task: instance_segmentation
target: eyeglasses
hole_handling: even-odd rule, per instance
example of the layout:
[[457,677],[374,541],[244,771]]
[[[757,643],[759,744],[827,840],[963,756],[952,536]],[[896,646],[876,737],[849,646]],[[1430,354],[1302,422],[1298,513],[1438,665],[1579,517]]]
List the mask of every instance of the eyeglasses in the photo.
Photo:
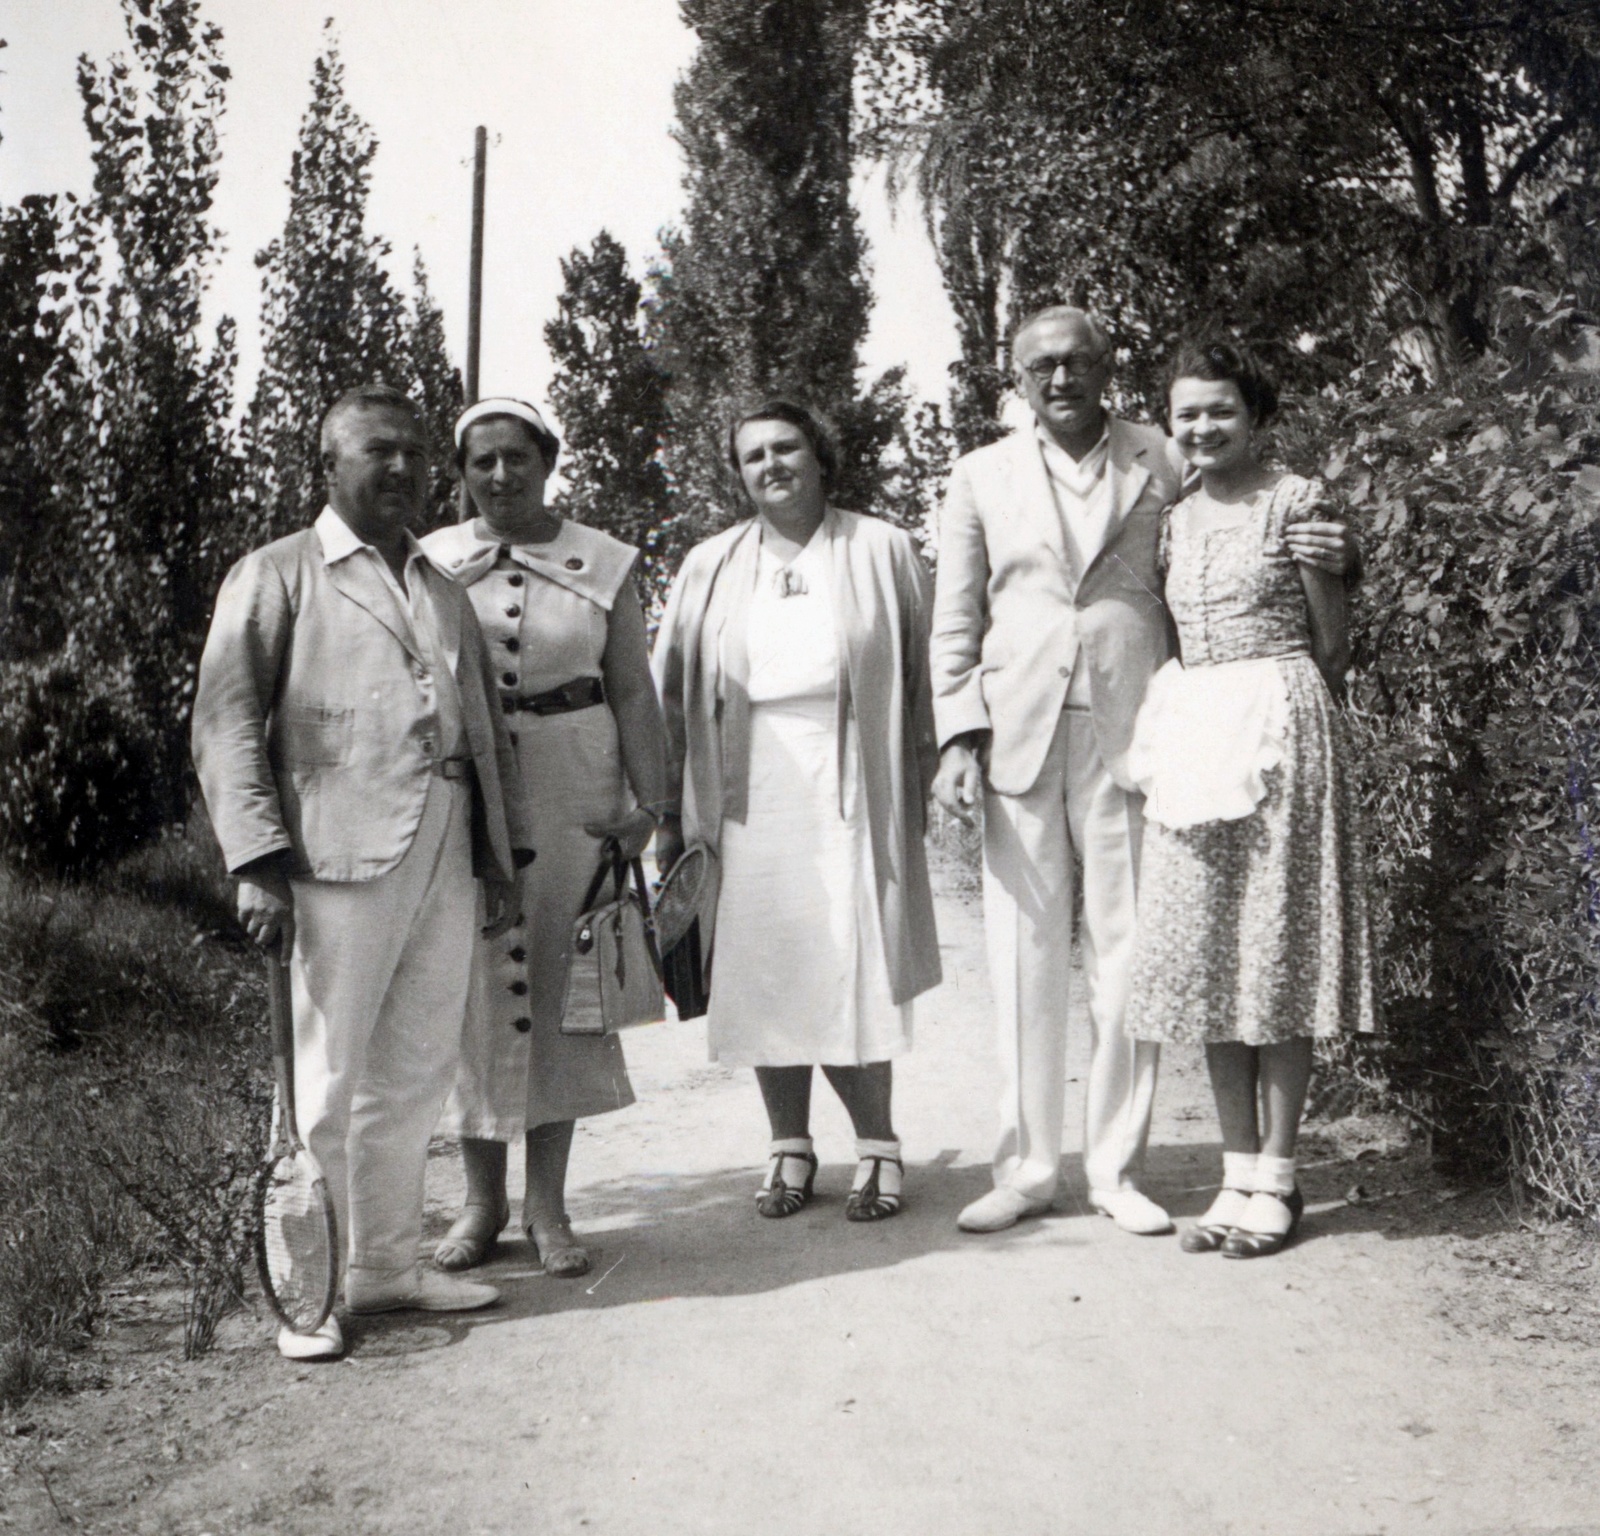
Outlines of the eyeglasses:
[[1103,362],[1106,354],[1102,352],[1094,355],[1074,353],[1057,356],[1041,356],[1023,365],[1026,372],[1039,384],[1049,384],[1059,369],[1065,369],[1069,376],[1075,378],[1084,378]]

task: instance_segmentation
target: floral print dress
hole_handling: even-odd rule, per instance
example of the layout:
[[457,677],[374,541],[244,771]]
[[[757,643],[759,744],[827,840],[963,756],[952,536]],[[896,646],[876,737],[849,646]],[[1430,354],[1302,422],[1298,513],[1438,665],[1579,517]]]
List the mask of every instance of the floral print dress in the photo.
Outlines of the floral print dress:
[[1193,502],[1179,502],[1166,513],[1161,546],[1168,604],[1178,627],[1181,655],[1154,677],[1136,727],[1129,768],[1148,798],[1138,897],[1138,937],[1125,1030],[1132,1038],[1161,1042],[1269,1044],[1375,1028],[1373,968],[1358,810],[1341,721],[1311,652],[1309,611],[1299,574],[1283,538],[1286,524],[1311,516],[1321,489],[1310,480],[1287,475],[1234,522],[1205,530],[1194,526]]

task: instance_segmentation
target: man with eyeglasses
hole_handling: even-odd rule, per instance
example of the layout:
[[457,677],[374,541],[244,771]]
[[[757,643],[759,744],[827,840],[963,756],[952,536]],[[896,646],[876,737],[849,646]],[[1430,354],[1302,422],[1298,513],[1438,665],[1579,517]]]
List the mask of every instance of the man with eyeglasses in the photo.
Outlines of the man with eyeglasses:
[[[1012,341],[1017,382],[1033,413],[1032,427],[964,456],[954,467],[941,517],[930,665],[941,757],[933,793],[949,812],[969,823],[983,801],[984,911],[1002,1073],[1001,1130],[994,1162],[995,1187],[961,1211],[957,1224],[968,1232],[996,1232],[1049,1209],[1058,1184],[1064,1106],[1066,1037],[1075,897],[1081,892],[1080,946],[1091,1038],[1082,1154],[1090,1204],[1126,1231],[1149,1235],[1172,1230],[1168,1214],[1138,1188],[1157,1077],[1158,1046],[1129,1040],[1121,1030],[1132,959],[1143,800],[1127,775],[1126,753],[1148,680],[1172,652],[1172,635],[1156,561],[1160,516],[1181,490],[1179,461],[1162,430],[1110,417],[1101,403],[1114,363],[1110,338],[1094,316],[1057,305],[1024,319]],[[1354,562],[1342,525],[1316,523],[1288,530],[1296,557],[1339,573]]]

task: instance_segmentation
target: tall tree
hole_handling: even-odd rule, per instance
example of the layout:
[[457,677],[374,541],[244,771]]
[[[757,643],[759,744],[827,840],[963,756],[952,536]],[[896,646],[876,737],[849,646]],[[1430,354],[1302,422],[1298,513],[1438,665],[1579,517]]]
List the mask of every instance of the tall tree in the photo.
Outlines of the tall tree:
[[789,393],[831,416],[841,435],[844,502],[864,507],[877,498],[883,453],[895,435],[904,404],[897,377],[859,389],[859,346],[867,331],[870,295],[863,269],[864,243],[850,199],[853,71],[866,24],[866,0],[681,0],[680,13],[700,38],[696,56],[675,94],[678,140],[685,154],[687,203],[682,228],[669,236],[655,277],[651,333],[673,382],[670,404],[676,426],[667,461],[691,523],[714,523],[726,515],[733,494],[723,467],[722,433],[735,406],[761,394]]
[[[291,165],[289,210],[284,232],[255,258],[263,273],[263,365],[244,426],[255,538],[280,536],[309,522],[323,503],[318,437],[321,416],[339,395],[357,385],[381,380],[407,390],[423,405],[439,466],[449,458],[449,429],[460,401],[460,384],[444,354],[442,319],[430,295],[419,255],[415,260],[416,306],[414,315],[386,269],[391,245],[366,229],[366,212],[377,137],[345,98],[345,70],[330,25],[326,46],[313,65],[311,96]],[[436,476],[433,521],[448,516],[449,478],[442,468]]]
[[65,636],[55,592],[58,567],[38,557],[48,541],[51,517],[47,463],[31,421],[35,398],[54,365],[65,315],[57,302],[66,295],[59,244],[60,214],[56,197],[28,196],[15,207],[0,209],[0,655],[13,659],[33,655],[59,644]]
[[564,282],[556,318],[545,326],[545,336],[556,366],[549,397],[562,426],[565,488],[561,497],[563,511],[577,520],[603,529],[643,550],[641,577],[647,595],[657,595],[670,574],[665,530],[672,516],[672,497],[660,454],[668,425],[667,380],[645,339],[641,284],[630,274],[624,246],[603,230],[586,250],[576,249],[560,263]]
[[[987,316],[1004,298],[1011,315],[1048,299],[1084,298],[1109,315],[1146,364],[1155,365],[1169,334],[1185,324],[1226,323],[1279,352],[1278,363],[1313,383],[1323,356],[1342,370],[1379,341],[1402,334],[1430,371],[1449,368],[1484,345],[1494,281],[1508,257],[1526,273],[1546,261],[1540,224],[1550,207],[1583,188],[1600,162],[1600,24],[1592,7],[1553,7],[1536,0],[1420,0],[1400,10],[1379,0],[1323,4],[1131,0],[873,0],[880,60],[869,110],[872,148],[913,161],[957,312],[976,296],[985,314],[963,331],[987,343]],[[998,287],[974,278],[971,231],[1002,267]]]
[[197,0],[122,0],[132,56],[114,55],[104,67],[80,58],[78,74],[94,168],[94,189],[73,227],[74,304],[34,419],[41,440],[50,443],[52,529],[72,555],[68,641],[98,675],[123,674],[133,704],[160,734],[160,782],[170,815],[183,813],[187,776],[186,724],[197,657],[219,569],[231,553],[228,515],[235,471],[228,426],[235,355],[232,323],[224,319],[208,346],[201,335],[201,309],[214,261],[216,233],[209,217],[219,166],[217,135],[228,71],[220,54],[221,31],[201,18]]

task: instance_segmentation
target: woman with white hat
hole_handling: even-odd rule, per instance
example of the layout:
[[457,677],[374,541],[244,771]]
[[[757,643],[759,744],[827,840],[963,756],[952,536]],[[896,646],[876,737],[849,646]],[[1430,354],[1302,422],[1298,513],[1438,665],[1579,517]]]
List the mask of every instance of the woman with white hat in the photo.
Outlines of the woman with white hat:
[[[507,1144],[526,1144],[526,1189],[521,1224],[550,1275],[572,1278],[589,1270],[589,1256],[573,1237],[563,1195],[575,1120],[629,1105],[635,1100],[616,1036],[562,1034],[571,934],[606,838],[615,838],[628,860],[642,853],[666,804],[667,782],[662,718],[650,674],[644,615],[630,576],[638,551],[599,530],[566,520],[545,506],[545,487],[560,445],[536,408],[519,400],[492,397],[470,407],[456,423],[457,460],[476,514],[471,521],[436,531],[423,541],[426,551],[467,587],[498,674],[533,826],[537,858],[527,875],[523,923],[498,938],[478,940],[459,1071],[442,1127],[461,1135],[467,1186],[464,1208],[434,1256],[441,1268],[464,1269],[483,1262],[509,1217],[506,1189]],[[570,1007],[595,1006],[595,999],[576,996]]]

